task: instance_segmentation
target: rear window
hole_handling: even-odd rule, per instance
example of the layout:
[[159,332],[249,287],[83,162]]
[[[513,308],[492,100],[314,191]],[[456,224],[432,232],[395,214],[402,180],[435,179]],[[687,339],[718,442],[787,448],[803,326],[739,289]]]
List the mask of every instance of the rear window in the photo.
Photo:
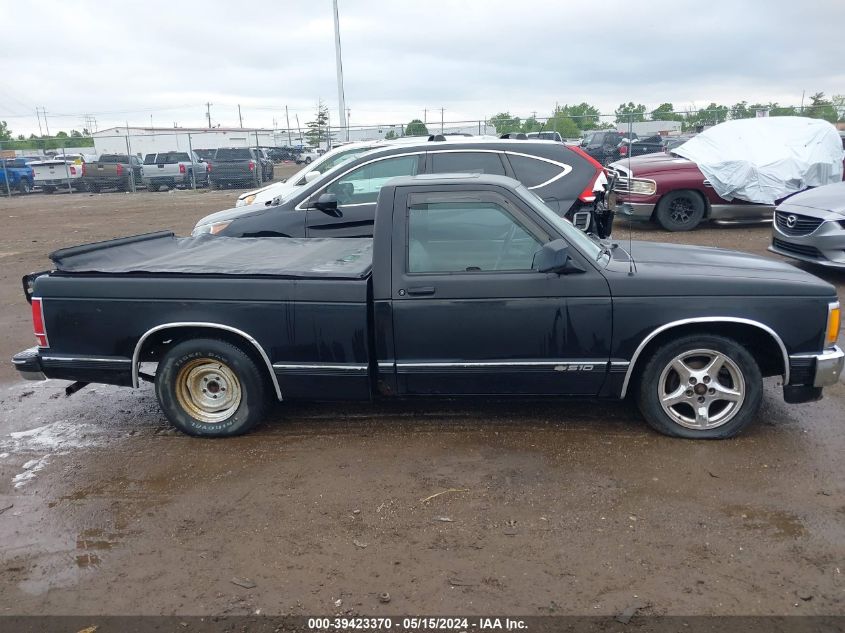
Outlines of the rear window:
[[129,159],[127,155],[104,154],[99,157],[97,162],[104,163],[128,163]]
[[252,158],[249,148],[221,148],[216,151],[215,159],[220,160],[248,160]]
[[498,153],[482,152],[444,152],[431,154],[432,165],[431,172],[436,173],[471,173],[505,175],[505,170],[500,157]]
[[167,164],[175,164],[181,162],[189,162],[189,158],[187,153],[183,152],[170,152],[159,155],[158,161]]
[[145,165],[151,165],[156,164],[156,158],[157,154],[151,153],[153,154],[146,154],[143,161]]
[[562,171],[560,167],[554,164],[544,161],[524,156],[509,154],[508,157],[515,175],[518,180],[527,187],[533,187],[548,181],[556,176]]

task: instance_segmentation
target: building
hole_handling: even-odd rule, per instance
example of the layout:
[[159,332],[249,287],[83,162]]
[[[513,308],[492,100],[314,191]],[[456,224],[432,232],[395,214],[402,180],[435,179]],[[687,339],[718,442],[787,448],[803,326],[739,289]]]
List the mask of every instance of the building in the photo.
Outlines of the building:
[[95,132],[92,136],[94,140],[94,150],[97,154],[110,153],[129,153],[141,156],[150,153],[204,149],[216,149],[220,147],[238,147],[257,146],[266,147],[288,145],[288,133],[277,130],[253,128],[165,128],[143,127],[113,127]]
[[[638,137],[642,138],[659,134],[663,135],[672,134],[679,134],[682,130],[682,121],[662,121],[656,120],[652,121],[632,122],[630,128]],[[629,125],[623,122],[616,125],[618,131],[623,135],[628,133],[629,129]]]

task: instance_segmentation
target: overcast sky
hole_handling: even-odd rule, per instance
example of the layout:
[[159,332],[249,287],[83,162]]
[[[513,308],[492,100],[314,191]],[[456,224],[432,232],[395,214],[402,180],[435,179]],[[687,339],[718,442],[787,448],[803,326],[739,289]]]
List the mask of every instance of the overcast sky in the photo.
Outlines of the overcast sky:
[[[842,35],[845,13],[844,0],[695,1],[574,1],[570,0],[472,1],[339,0],[346,101],[351,111],[350,124],[401,123],[424,116],[439,121],[442,106],[446,121],[475,120],[506,110],[519,116],[548,115],[556,104],[587,101],[610,113],[623,101],[643,102],[651,109],[668,100],[680,109],[746,100],[799,105],[803,92],[845,93]],[[170,126],[204,126],[206,102],[210,101],[213,124],[237,126],[237,104],[241,104],[245,126],[284,126],[284,106],[288,104],[292,125],[312,119],[318,97],[331,106],[333,124],[338,118],[331,0],[104,2],[39,0],[5,12],[0,57],[0,120],[6,120],[14,134],[38,132],[35,107],[46,106],[50,132],[83,128],[85,114],[94,115],[100,129],[116,124]]]

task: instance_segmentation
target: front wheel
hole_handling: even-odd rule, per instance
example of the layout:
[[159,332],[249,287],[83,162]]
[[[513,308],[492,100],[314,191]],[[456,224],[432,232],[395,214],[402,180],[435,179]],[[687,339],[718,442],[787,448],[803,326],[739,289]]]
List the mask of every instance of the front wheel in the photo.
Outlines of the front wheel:
[[655,352],[643,369],[637,395],[638,405],[648,424],[657,431],[670,436],[692,439],[724,439],[737,435],[751,422],[762,401],[762,376],[756,361],[747,350],[732,339],[713,335],[689,335],[663,345]]
[[156,394],[161,407],[170,422],[180,430],[190,435],[205,437],[227,437],[245,433],[261,421],[267,411],[269,399],[268,383],[256,363],[240,348],[219,339],[195,339],[176,344],[162,359],[155,377]]
[[671,232],[692,230],[703,220],[706,209],[704,200],[700,194],[691,190],[682,190],[668,193],[658,203],[655,216],[661,227]]

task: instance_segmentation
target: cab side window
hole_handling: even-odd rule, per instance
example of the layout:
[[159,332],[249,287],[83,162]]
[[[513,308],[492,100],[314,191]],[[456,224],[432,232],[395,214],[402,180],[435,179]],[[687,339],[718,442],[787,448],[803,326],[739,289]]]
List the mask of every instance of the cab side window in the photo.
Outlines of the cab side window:
[[448,273],[494,271],[528,271],[532,269],[534,255],[542,246],[542,242],[533,235],[503,206],[494,202],[438,202],[411,206],[408,210],[407,272],[412,273]]
[[385,159],[364,165],[354,169],[327,187],[325,193],[335,194],[339,205],[375,203],[381,188],[387,181],[395,177],[416,175],[418,167],[418,155],[413,155]]

